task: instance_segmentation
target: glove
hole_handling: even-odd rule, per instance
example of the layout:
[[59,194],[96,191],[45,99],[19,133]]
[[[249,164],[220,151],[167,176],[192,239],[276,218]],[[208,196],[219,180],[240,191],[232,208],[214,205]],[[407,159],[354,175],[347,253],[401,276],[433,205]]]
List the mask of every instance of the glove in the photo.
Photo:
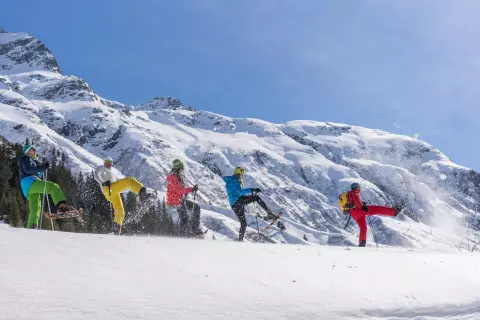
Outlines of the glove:
[[47,161],[42,165],[42,169],[45,170],[49,169],[50,167],[50,165],[48,161]]
[[198,185],[196,185],[192,188],[192,192],[194,192],[194,193],[198,191]]
[[362,204],[362,210],[366,212],[368,212],[368,207],[366,203],[364,201]]
[[110,188],[111,186],[111,181],[109,180],[107,181],[103,183],[102,182],[102,186],[105,186]]
[[252,191],[256,193],[260,193],[261,191],[261,189],[257,188],[253,188]]

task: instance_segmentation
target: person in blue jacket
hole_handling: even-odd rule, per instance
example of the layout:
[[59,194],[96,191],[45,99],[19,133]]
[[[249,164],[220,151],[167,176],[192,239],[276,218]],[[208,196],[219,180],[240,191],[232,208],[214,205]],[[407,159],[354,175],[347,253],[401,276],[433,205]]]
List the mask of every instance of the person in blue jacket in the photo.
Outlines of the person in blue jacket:
[[243,241],[244,236],[247,225],[245,214],[245,206],[254,202],[256,202],[264,209],[267,214],[267,219],[273,219],[277,217],[267,206],[263,200],[258,195],[261,191],[261,189],[255,188],[244,188],[243,180],[243,176],[245,172],[245,169],[241,167],[237,167],[234,171],[234,175],[223,177],[226,184],[226,189],[230,204],[240,222],[240,228],[238,241]]
[[56,206],[57,214],[63,214],[72,209],[72,208],[66,205],[66,197],[58,184],[48,181],[43,181],[43,173],[50,167],[49,162],[41,163],[36,159],[36,150],[34,146],[30,144],[24,145],[23,152],[25,154],[18,159],[20,185],[23,195],[28,199],[29,207],[29,217],[26,227],[34,229],[37,228],[41,212],[41,194],[50,194]]

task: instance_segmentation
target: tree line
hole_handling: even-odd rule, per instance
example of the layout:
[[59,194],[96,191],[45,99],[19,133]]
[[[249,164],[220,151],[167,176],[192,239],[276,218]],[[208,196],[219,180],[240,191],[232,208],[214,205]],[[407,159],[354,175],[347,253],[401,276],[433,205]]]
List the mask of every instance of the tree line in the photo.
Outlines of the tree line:
[[[109,202],[105,199],[94,177],[93,171],[88,174],[80,172],[76,175],[65,166],[65,156],[57,149],[53,149],[47,154],[43,154],[44,158],[49,161],[51,166],[48,172],[48,180],[58,183],[67,197],[67,202],[77,208],[83,208],[83,215],[81,219],[50,219],[43,217],[42,229],[52,230],[52,225],[55,230],[84,233],[110,233],[112,223],[112,214]],[[19,179],[18,160],[22,155],[22,144],[12,144],[0,135],[0,221],[7,223],[13,227],[24,227],[28,219],[28,202],[21,192]],[[142,234],[175,236],[180,234],[177,226],[173,221],[172,217],[166,207],[165,200],[159,201],[140,217],[138,215],[138,202],[137,197],[134,193],[130,192],[123,196],[126,216],[122,234]],[[52,199],[48,197],[50,204],[51,212],[55,208]],[[45,201],[43,212],[48,212],[48,205]],[[25,144],[29,143],[28,139]]]

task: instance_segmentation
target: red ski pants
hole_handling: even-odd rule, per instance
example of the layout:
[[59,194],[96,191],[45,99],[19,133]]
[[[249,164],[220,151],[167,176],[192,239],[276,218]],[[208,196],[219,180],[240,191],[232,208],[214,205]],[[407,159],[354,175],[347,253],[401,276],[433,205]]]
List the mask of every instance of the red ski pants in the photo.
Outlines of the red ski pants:
[[378,215],[393,216],[397,213],[395,208],[391,208],[380,206],[368,206],[368,212],[366,212],[360,208],[355,208],[350,211],[351,216],[357,223],[360,229],[359,242],[366,241],[367,235],[367,230],[366,215]]

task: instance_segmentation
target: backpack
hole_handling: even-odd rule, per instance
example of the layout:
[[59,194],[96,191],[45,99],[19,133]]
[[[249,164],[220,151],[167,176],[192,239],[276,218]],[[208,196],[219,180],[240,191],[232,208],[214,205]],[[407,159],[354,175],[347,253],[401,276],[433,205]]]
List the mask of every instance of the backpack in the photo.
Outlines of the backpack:
[[343,214],[348,214],[349,212],[349,210],[355,208],[355,205],[350,203],[349,202],[348,200],[349,192],[347,191],[343,193],[339,196],[339,198],[338,202]]

